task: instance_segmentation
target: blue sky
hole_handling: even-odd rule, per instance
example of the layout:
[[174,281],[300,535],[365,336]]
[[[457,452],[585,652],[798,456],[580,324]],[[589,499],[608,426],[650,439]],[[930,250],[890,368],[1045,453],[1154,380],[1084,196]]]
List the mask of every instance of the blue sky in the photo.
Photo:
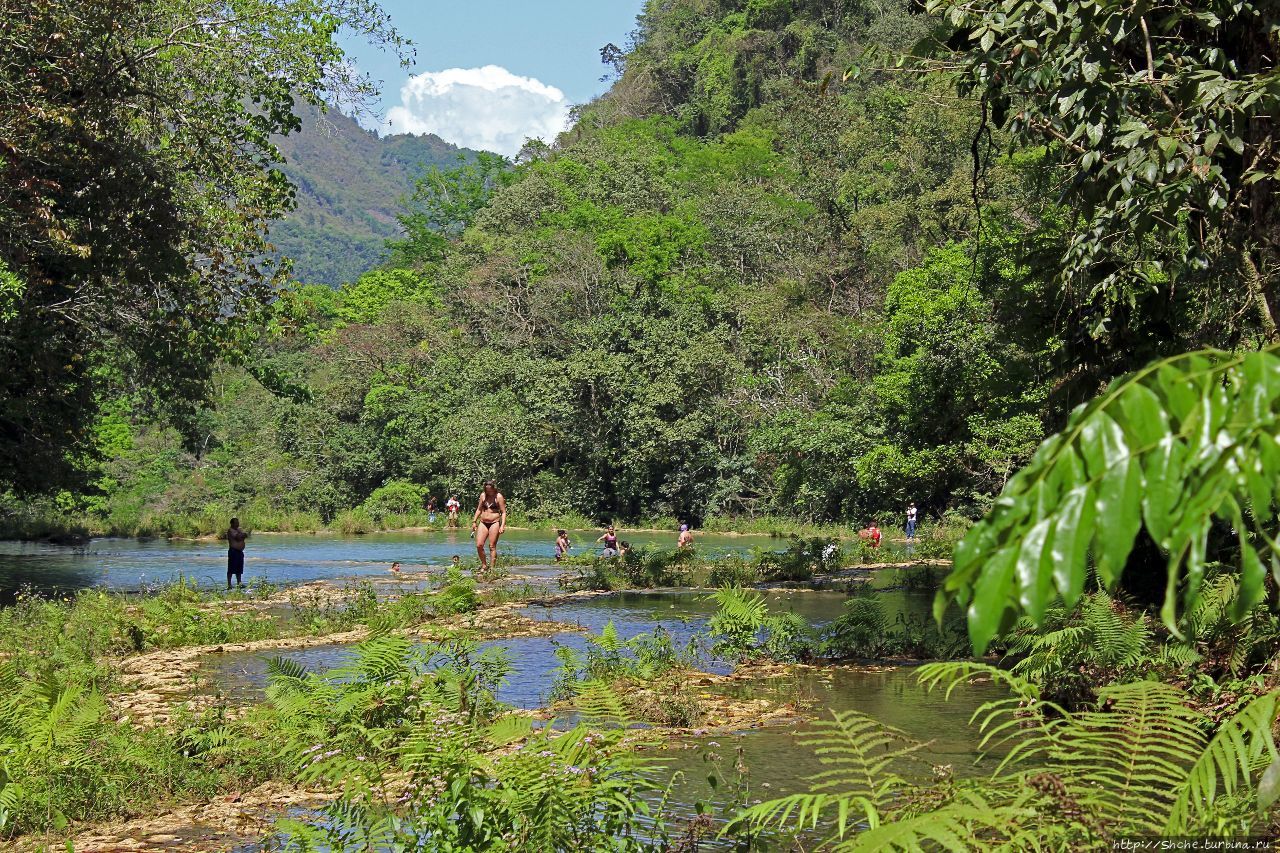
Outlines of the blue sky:
[[533,0],[529,2],[500,2],[496,0],[466,0],[462,2],[382,0],[395,25],[416,44],[416,65],[402,70],[393,57],[354,39],[344,39],[344,47],[362,69],[384,83],[380,107],[384,119],[365,119],[365,124],[385,132],[434,132],[451,142],[513,154],[525,136],[548,137],[561,127],[569,105],[584,102],[608,88],[599,78],[607,71],[600,61],[599,49],[608,42],[624,46],[644,0]]

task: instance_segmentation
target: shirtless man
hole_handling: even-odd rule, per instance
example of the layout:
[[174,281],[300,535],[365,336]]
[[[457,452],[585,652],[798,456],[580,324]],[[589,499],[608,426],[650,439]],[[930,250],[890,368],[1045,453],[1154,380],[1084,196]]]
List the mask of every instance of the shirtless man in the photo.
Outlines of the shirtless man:
[[247,538],[249,533],[240,528],[238,518],[232,518],[226,536],[228,545],[227,586],[228,591],[232,588],[232,576],[235,576],[237,586],[243,587],[242,579],[244,567],[244,551]]
[[693,543],[693,535],[687,524],[681,524],[679,534],[677,548],[682,549],[692,547]]

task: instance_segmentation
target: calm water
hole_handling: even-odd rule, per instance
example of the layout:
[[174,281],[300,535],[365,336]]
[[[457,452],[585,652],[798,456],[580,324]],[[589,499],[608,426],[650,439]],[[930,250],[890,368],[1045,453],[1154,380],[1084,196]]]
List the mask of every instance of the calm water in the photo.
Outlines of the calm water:
[[[980,704],[1002,697],[1002,691],[988,684],[958,687],[947,700],[942,690],[927,691],[918,685],[913,667],[878,672],[838,668],[733,685],[731,691],[743,696],[776,698],[808,704],[816,717],[830,720],[833,712],[857,711],[900,731],[922,747],[909,758],[895,762],[890,771],[910,781],[926,782],[933,776],[935,767],[948,767],[957,778],[990,773],[996,764],[992,758],[979,759],[979,733],[967,723]],[[750,804],[811,789],[813,776],[831,768],[822,764],[805,738],[814,731],[814,722],[806,721],[790,726],[776,726],[712,736],[691,737],[645,754],[659,765],[650,773],[656,784],[669,785],[668,816],[677,820],[694,817],[697,803],[707,804],[717,823],[734,812],[738,801],[729,791],[738,790]],[[702,849],[732,849],[732,844],[711,840]],[[717,788],[708,783],[709,775],[720,780]],[[745,772],[738,772],[739,755]],[[807,840],[816,842],[821,832]],[[784,843],[777,849],[793,849]]]
[[[114,538],[94,540],[82,547],[6,541],[0,543],[0,596],[11,596],[13,591],[28,583],[42,591],[65,592],[88,587],[103,587],[120,591],[137,591],[187,577],[206,588],[225,585],[226,543],[214,541],[143,540]],[[465,529],[458,531],[371,534],[358,536],[260,534],[249,539],[244,580],[261,577],[276,583],[295,584],[328,578],[385,575],[392,561],[402,562],[405,571],[447,564],[453,555],[474,560],[474,544]],[[504,554],[526,560],[551,560],[554,555],[554,532],[512,530],[503,536],[501,543]],[[699,551],[708,554],[745,553],[756,547],[781,549],[787,541],[760,536],[704,536],[698,538]],[[623,533],[636,546],[675,547],[675,533]],[[575,553],[582,553],[598,534],[585,531],[575,534]]]
[[[697,634],[705,632],[706,622],[715,609],[705,593],[683,592],[621,593],[579,600],[550,607],[531,605],[522,609],[529,618],[563,622],[599,634],[610,620],[624,640],[660,628],[669,634],[677,648],[684,649]],[[538,708],[549,704],[549,694],[559,663],[554,650],[561,645],[583,651],[589,642],[582,633],[562,633],[547,637],[518,637],[480,643],[480,648],[503,647],[512,666],[512,672],[498,692],[499,700],[520,708]],[[196,676],[207,689],[215,685],[225,695],[240,698],[257,698],[266,684],[266,661],[273,656],[254,653],[209,654]],[[773,612],[793,610],[818,625],[838,617],[846,597],[840,592],[784,592],[767,594]],[[282,653],[315,672],[346,665],[356,653],[352,645],[332,644]],[[711,656],[703,643],[695,643],[704,670],[722,673],[732,670],[730,665]]]

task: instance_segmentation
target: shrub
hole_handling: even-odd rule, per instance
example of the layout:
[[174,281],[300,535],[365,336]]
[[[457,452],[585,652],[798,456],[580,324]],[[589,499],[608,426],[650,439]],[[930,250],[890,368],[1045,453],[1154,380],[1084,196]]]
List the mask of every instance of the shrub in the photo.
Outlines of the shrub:
[[829,571],[841,565],[842,544],[839,539],[828,537],[818,537],[802,538],[792,535],[787,548],[781,552],[756,549],[753,555],[761,578],[772,581],[810,581],[815,573]]
[[772,658],[776,660],[804,660],[811,656],[814,644],[811,627],[795,613],[769,615],[766,601],[760,593],[731,586],[718,589],[710,598],[718,604],[718,609],[708,622],[708,631],[714,641],[712,650],[716,655],[732,660],[747,660],[761,658]]
[[373,491],[360,507],[369,516],[376,521],[380,521],[389,515],[407,515],[420,512],[424,506],[427,498],[427,490],[423,487],[404,480],[392,480]]
[[353,510],[345,511],[336,516],[331,525],[334,530],[344,535],[360,535],[375,531],[378,527],[377,522],[364,508],[358,508]]

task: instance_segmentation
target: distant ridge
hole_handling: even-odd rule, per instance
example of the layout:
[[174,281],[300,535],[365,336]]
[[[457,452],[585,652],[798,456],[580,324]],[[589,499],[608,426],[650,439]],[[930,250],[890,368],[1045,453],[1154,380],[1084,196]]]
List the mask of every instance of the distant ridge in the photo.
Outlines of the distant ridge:
[[412,190],[415,178],[428,166],[450,166],[475,153],[446,142],[433,134],[420,136],[401,134],[382,136],[361,127],[355,120],[334,110],[324,115],[309,107],[302,111],[302,131],[276,140],[285,160],[281,167],[297,187],[297,209],[271,229],[271,237],[281,254],[294,260],[294,275],[300,282],[336,285],[355,279],[386,257],[385,241],[401,233],[396,218],[401,198]]

